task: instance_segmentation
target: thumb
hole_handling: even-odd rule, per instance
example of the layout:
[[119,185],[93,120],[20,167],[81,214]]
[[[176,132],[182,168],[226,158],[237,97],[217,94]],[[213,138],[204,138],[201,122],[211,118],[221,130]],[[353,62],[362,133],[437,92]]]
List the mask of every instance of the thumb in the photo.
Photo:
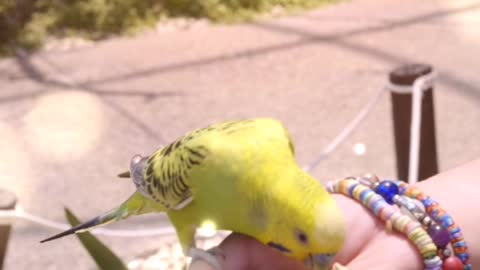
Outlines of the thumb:
[[[271,248],[264,245],[249,236],[233,233],[224,240],[218,247],[222,250],[224,256],[216,258],[223,260],[222,264],[224,268],[223,270],[305,270],[307,269],[299,262],[287,257]],[[199,260],[195,260],[190,266],[189,270],[217,270],[206,262]]]

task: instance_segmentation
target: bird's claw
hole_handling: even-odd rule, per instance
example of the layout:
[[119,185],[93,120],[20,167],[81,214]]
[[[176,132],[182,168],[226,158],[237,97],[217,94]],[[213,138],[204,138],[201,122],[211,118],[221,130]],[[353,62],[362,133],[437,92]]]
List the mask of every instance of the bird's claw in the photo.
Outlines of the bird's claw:
[[215,270],[223,270],[223,262],[225,259],[225,255],[222,249],[218,247],[215,247],[208,250],[204,250],[196,248],[190,248],[188,254],[192,259],[189,270],[190,268],[191,270],[191,265],[193,265],[194,261],[199,260],[201,260],[212,266]]

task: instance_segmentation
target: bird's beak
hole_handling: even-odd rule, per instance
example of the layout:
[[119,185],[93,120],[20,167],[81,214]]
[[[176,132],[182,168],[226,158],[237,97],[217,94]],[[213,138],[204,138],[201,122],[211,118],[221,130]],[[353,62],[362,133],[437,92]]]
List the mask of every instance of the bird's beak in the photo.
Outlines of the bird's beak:
[[122,178],[130,178],[131,175],[129,171],[128,171],[121,173],[117,175],[117,177]]
[[304,263],[309,269],[314,270],[326,270],[330,269],[335,254],[311,254],[305,259]]

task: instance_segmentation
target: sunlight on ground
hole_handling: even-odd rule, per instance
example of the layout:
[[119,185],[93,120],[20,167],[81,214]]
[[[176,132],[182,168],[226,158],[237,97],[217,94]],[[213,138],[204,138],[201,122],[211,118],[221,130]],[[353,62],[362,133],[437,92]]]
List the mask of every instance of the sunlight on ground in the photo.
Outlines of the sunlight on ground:
[[34,149],[47,158],[52,158],[58,161],[65,161],[82,157],[92,151],[98,142],[102,134],[103,125],[105,121],[101,103],[96,96],[80,91],[53,91],[40,97],[35,103],[25,118],[25,132],[27,141]]
[[364,143],[356,143],[353,147],[353,151],[356,155],[361,156],[365,154],[366,152],[366,147]]
[[31,167],[29,155],[23,151],[21,137],[13,128],[6,124],[0,123],[0,152],[2,156],[0,164],[0,188],[6,188],[16,194],[20,199],[28,195],[32,192],[28,186],[22,183],[28,182],[31,177]]
[[470,41],[480,42],[480,27],[472,27],[472,23],[474,25],[480,26],[480,3],[476,0],[450,0],[445,2],[445,8],[450,9],[458,9],[467,8],[459,12],[448,17],[448,20],[455,24],[460,36]]

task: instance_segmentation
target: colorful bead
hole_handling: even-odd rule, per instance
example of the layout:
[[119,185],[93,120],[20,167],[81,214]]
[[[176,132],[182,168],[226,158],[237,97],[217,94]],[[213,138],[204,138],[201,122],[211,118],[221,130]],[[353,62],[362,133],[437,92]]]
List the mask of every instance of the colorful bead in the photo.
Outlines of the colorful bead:
[[380,181],[379,179],[376,175],[368,173],[368,174],[363,175],[361,178],[368,181],[370,184],[371,185]]
[[462,261],[465,260],[469,259],[469,254],[463,253],[462,254],[458,254],[457,257],[458,258]]
[[356,187],[354,191],[353,189],[353,196],[356,200],[360,200],[360,194],[361,194],[366,190],[367,190],[369,189],[363,186],[364,185],[360,185]]
[[399,193],[399,189],[397,185],[392,181],[385,180],[385,181],[380,182],[376,189],[376,192],[384,198],[389,204],[393,204],[393,197]]
[[348,187],[348,193],[350,197],[354,197],[353,195],[353,191],[355,188],[356,187],[360,184],[358,183],[356,183]]
[[434,257],[432,258],[423,260],[426,267],[425,269],[428,270],[432,270],[436,269],[440,270],[442,266],[442,260],[438,257]]
[[[469,258],[468,249],[460,229],[449,215],[433,200],[424,194],[417,188],[400,181],[380,181],[374,176],[363,176],[365,177],[349,178],[326,184],[328,191],[340,193],[351,197],[360,202],[382,220],[386,222],[388,227],[405,234],[415,245],[424,259],[425,270],[471,270],[471,266],[468,262]],[[450,242],[455,256],[451,256],[451,250],[446,248]],[[394,203],[400,207],[402,211],[398,210]],[[442,269],[442,258],[445,260]]]
[[399,187],[392,181],[373,182],[371,186],[376,188],[378,194],[372,190],[358,179],[346,179],[335,182],[331,185],[327,185],[328,189],[348,196],[360,202],[366,207],[397,231],[406,235],[415,245],[424,259],[425,267],[426,270],[441,270],[441,260],[437,253],[437,247],[425,229],[415,220],[404,214],[393,204],[393,200],[400,200],[404,201],[406,206],[418,212],[423,210],[414,204],[407,198],[399,198]]
[[422,203],[417,200],[414,200],[402,195],[395,195],[393,199],[393,200],[400,208],[403,213],[408,216],[415,220],[418,220],[420,223],[424,219],[426,215],[425,210]]
[[[373,199],[370,204],[371,205],[369,205],[375,215],[378,216],[381,209],[388,206],[388,204],[384,201],[386,200],[382,200],[380,196],[379,199],[379,200],[374,201]],[[375,203],[372,203],[373,202]]]
[[378,216],[380,217],[382,221],[386,222],[391,219],[391,216],[395,213],[395,209],[392,207],[386,207],[381,210],[380,211]]
[[431,222],[433,222],[431,218],[427,216],[426,216],[421,220],[422,224],[423,224],[428,227],[433,223]]
[[376,193],[375,192],[369,189],[367,189],[363,190],[360,194],[360,201],[365,201],[367,197],[372,196]]
[[457,258],[453,256],[452,256],[448,258],[443,262],[443,270],[463,270],[464,268],[463,263]]
[[453,225],[453,220],[450,216],[446,215],[445,215],[440,218],[440,219],[442,222],[443,226],[448,227],[452,225]]
[[440,225],[436,223],[428,227],[427,231],[430,236],[431,236],[433,241],[437,246],[437,247],[442,248],[442,249],[446,247],[450,241],[449,232]]
[[[468,248],[459,227],[454,222],[452,218],[441,208],[437,202],[424,194],[417,188],[409,186],[407,183],[400,181],[394,181],[399,187],[401,195],[405,195],[411,198],[415,198],[421,200],[426,209],[427,214],[431,216],[433,220],[441,225],[445,228],[448,228],[449,238],[452,245],[454,254],[463,264],[463,269],[466,270],[471,269],[469,262]],[[421,222],[429,228],[433,221],[427,216]]]

